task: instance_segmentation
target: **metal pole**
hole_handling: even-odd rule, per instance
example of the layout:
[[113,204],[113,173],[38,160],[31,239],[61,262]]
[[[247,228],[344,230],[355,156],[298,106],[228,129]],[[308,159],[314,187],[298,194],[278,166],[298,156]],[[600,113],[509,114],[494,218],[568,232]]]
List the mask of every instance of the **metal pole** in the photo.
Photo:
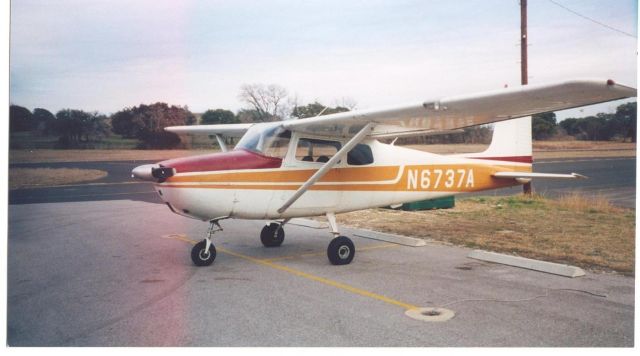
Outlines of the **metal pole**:
[[527,0],[520,0],[521,10],[521,72],[521,85],[528,85],[527,58]]
[[[521,85],[528,85],[528,66],[527,55],[528,57],[527,48],[527,0],[520,0],[521,26]],[[533,188],[531,182],[527,183],[523,184],[523,194],[531,196]]]

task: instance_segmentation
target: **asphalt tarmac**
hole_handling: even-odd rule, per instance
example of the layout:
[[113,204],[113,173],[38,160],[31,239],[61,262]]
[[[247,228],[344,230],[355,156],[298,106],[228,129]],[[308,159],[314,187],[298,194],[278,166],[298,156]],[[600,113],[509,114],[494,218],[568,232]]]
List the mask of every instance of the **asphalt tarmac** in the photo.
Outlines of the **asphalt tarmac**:
[[[636,158],[590,158],[539,160],[534,164],[534,171],[548,173],[569,173],[574,172],[588,176],[587,180],[562,180],[540,179],[534,181],[534,188],[537,193],[552,197],[576,191],[595,196],[602,196],[608,199],[614,204],[622,207],[635,208],[635,190]],[[14,164],[9,167],[34,167],[100,169],[108,172],[108,176],[92,183],[55,187],[15,190],[9,192],[9,204],[24,204],[54,202],[95,201],[129,199],[139,201],[161,203],[149,183],[136,181],[131,178],[131,170],[136,166],[154,162],[146,161],[118,161],[114,162],[76,162],[54,163]],[[476,193],[470,195],[512,195],[521,191],[521,187],[510,188]]]
[[[128,175],[131,168],[121,163],[94,163],[94,167],[112,164],[109,181],[89,185],[15,191],[10,194],[8,248],[8,344],[14,346],[634,346],[634,278],[613,274],[591,273],[574,279],[468,259],[469,249],[432,243],[424,247],[407,247],[356,237],[357,230],[342,229],[343,234],[352,237],[358,251],[352,265],[331,266],[325,253],[331,235],[325,230],[287,224],[285,243],[279,248],[263,248],[258,237],[263,221],[223,220],[224,230],[213,239],[219,253],[212,267],[193,267],[189,254],[193,242],[203,239],[208,224],[172,214],[155,196],[149,184],[128,183],[115,172]],[[591,173],[575,169],[568,163],[535,167],[539,171],[574,171],[601,179],[598,173],[608,166],[621,168],[598,184],[577,187],[595,193],[603,183],[626,188],[632,183],[635,197],[635,159],[571,162],[593,168]],[[411,307],[442,307],[455,311],[455,318],[439,323],[414,320],[403,314]]]

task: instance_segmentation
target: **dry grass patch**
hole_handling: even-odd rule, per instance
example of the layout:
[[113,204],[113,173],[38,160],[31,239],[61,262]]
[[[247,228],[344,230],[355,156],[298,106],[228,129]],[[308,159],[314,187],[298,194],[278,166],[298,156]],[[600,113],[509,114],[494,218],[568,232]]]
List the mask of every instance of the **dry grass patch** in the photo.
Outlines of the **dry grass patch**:
[[514,196],[510,197],[484,197],[459,199],[454,209],[413,212],[377,209],[342,214],[337,217],[341,224],[385,232],[434,240],[468,247],[513,254],[548,261],[577,265],[594,270],[612,270],[632,275],[634,271],[635,233],[635,211],[613,207],[599,198],[593,200],[571,196],[558,201],[535,197]]
[[583,141],[573,140],[571,141],[533,141],[533,150],[551,150],[555,151],[562,150],[636,150],[636,144],[627,142],[605,141]]
[[52,186],[84,182],[96,180],[107,176],[107,172],[99,170],[62,168],[58,169],[44,168],[11,168],[9,171],[9,189],[15,189],[30,188],[46,186]]
[[[567,158],[594,157],[636,157],[636,143],[627,143],[604,141],[533,141],[533,153],[534,159]],[[480,152],[484,151],[489,145],[477,144],[441,144],[425,145],[408,145],[403,147],[439,154],[456,154]]]
[[593,196],[586,196],[575,191],[574,193],[564,195],[557,199],[557,206],[574,211],[592,213],[610,213],[615,214],[624,212],[624,209],[615,206],[605,197],[601,195]]
[[10,150],[9,155],[10,163],[29,163],[52,162],[70,162],[103,161],[125,161],[148,160],[158,161],[175,158],[215,152],[217,150],[117,150],[102,150],[98,149],[94,150],[89,149],[85,150],[67,150],[43,149],[41,150]]
[[[130,150],[108,149],[67,150],[45,149],[16,149],[10,150],[9,157],[10,163],[66,162],[81,161],[128,161],[145,160],[158,161],[168,159],[210,153],[218,151],[213,149],[187,150],[183,149],[177,150]],[[547,158],[604,157],[622,156],[629,157],[635,156],[636,143],[576,141],[536,141],[533,145],[535,159]],[[435,144],[433,145],[407,145],[408,148],[440,154],[448,154],[481,152],[489,146],[485,144]]]

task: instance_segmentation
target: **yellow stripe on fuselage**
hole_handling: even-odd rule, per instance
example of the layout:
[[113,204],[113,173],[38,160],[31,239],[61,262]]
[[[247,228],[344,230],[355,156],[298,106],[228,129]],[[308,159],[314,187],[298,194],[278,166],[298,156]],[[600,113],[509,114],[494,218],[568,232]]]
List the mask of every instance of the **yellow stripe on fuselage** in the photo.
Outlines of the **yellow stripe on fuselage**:
[[[468,192],[512,186],[516,184],[513,179],[499,179],[492,176],[495,172],[531,172],[531,165],[503,165],[469,164],[447,164],[334,168],[309,189],[314,190],[349,191],[422,191],[445,192]],[[168,179],[157,186],[176,188],[243,189],[270,190],[296,190],[317,171],[313,169],[278,168],[257,170],[208,172],[179,174]]]

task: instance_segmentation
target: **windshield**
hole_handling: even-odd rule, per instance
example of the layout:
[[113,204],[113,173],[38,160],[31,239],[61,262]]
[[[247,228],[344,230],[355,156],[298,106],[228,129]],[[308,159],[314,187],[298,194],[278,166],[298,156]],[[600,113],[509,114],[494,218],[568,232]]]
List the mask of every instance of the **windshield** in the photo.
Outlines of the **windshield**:
[[267,156],[283,158],[286,154],[291,135],[291,132],[282,128],[280,123],[265,123],[263,124],[256,124],[250,127],[249,129],[237,144],[234,149],[243,149],[253,151]]

